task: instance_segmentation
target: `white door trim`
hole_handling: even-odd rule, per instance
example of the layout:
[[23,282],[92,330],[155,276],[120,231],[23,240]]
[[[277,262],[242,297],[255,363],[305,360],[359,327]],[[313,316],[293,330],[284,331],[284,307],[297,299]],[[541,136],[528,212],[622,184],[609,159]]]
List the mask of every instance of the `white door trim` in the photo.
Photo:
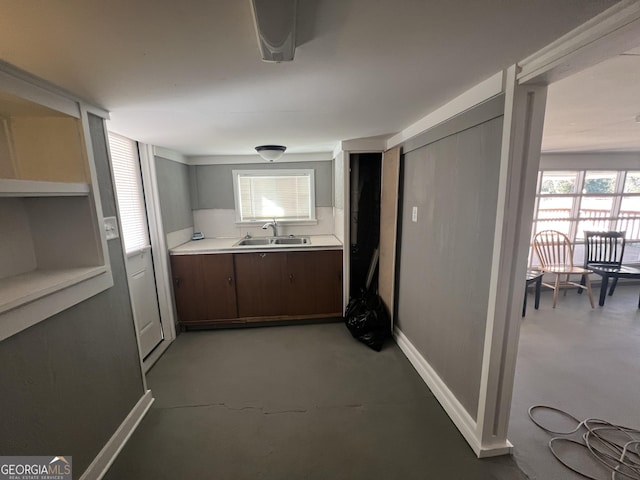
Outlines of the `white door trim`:
[[120,206],[118,201],[117,194],[110,143],[108,137],[109,133],[106,119],[102,119],[105,144],[108,154],[109,162],[108,162],[111,181],[111,187],[115,198],[116,218],[120,234],[117,239],[111,241],[118,241],[122,252],[126,275],[127,286],[127,290],[129,294],[129,306],[131,311],[133,327],[135,334],[143,386],[144,390],[148,390],[143,362],[140,351],[142,351],[139,333],[134,319],[133,302],[128,283],[128,279],[126,247],[125,248],[121,219]]
[[342,312],[345,312],[350,298],[350,285],[351,271],[350,267],[351,257],[351,201],[350,197],[351,167],[350,151],[345,150],[343,153],[343,166],[344,170],[343,177],[344,181],[343,184],[343,237],[343,307]]
[[510,414],[520,329],[520,317],[525,285],[524,281],[539,163],[547,84],[575,73],[640,44],[640,2],[624,0],[506,71],[506,96],[502,161],[507,171],[501,172],[500,194],[491,282],[491,291],[484,354],[477,428],[483,444],[507,442],[506,437]]
[[546,102],[546,86],[517,86],[515,64],[506,71],[505,107],[503,129],[499,188],[488,306],[477,420],[477,433],[482,445],[507,446],[507,434],[513,387],[520,323],[520,315],[524,293],[528,251]]
[[139,143],[140,160],[145,202],[146,207],[153,260],[155,271],[157,292],[161,322],[164,334],[164,338],[151,354],[143,362],[144,371],[147,372],[176,337],[174,311],[171,288],[168,253],[161,215],[154,151],[154,146],[147,144]]
[[636,0],[623,0],[545,47],[519,62],[520,71],[517,75],[518,83],[542,83],[546,85],[596,64],[613,56],[640,45],[640,3]]

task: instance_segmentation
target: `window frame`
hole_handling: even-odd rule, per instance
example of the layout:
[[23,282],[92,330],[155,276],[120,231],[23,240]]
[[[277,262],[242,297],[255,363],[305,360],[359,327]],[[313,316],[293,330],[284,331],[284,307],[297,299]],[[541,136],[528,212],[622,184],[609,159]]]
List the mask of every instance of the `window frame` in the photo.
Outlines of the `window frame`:
[[232,175],[234,195],[235,217],[237,225],[253,225],[262,224],[269,219],[246,220],[242,219],[242,212],[240,199],[239,180],[240,176],[270,177],[281,176],[304,176],[309,178],[309,187],[310,217],[303,219],[275,219],[282,224],[309,225],[317,225],[316,204],[315,179],[315,169],[240,169],[238,170],[232,170]]
[[130,257],[148,249],[151,245],[144,193],[144,189],[140,161],[139,143],[129,138],[107,130],[107,137],[111,158],[112,169],[116,200],[118,205],[122,230],[121,234],[126,256]]
[[[620,213],[624,198],[640,198],[640,193],[625,193],[624,188],[628,174],[640,173],[640,168],[613,168],[609,167],[593,168],[570,168],[564,167],[554,168],[540,168],[538,175],[531,233],[532,240],[538,230],[538,223],[550,220],[540,217],[540,207],[542,198],[570,198],[572,203],[568,218],[556,218],[569,223],[569,230],[567,235],[574,246],[584,244],[584,238],[578,236],[580,222],[596,218],[582,217],[580,215],[585,198],[611,198],[611,205],[608,215],[600,220],[608,223],[605,230],[616,230],[619,223],[626,218]],[[541,193],[545,173],[564,173],[575,173],[576,178],[575,193]],[[615,173],[616,182],[613,192],[605,193],[584,193],[586,174],[594,172]],[[631,232],[627,230],[625,235],[627,247],[640,247],[640,233],[633,237]],[[534,255],[530,252],[530,265],[534,259]]]

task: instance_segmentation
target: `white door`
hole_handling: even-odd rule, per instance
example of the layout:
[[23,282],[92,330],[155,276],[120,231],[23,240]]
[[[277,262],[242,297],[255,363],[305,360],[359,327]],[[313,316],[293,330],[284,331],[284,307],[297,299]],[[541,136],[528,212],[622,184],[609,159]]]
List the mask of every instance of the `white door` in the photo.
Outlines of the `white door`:
[[117,196],[126,255],[126,268],[134,318],[139,337],[142,358],[146,357],[163,339],[163,333],[161,323],[148,227],[137,143],[124,137],[109,132],[109,141]]

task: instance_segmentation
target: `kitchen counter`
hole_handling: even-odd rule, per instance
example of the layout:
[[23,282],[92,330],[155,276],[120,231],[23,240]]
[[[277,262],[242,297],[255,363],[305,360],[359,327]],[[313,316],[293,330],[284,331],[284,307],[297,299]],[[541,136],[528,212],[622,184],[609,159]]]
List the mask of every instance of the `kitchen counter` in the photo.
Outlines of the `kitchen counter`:
[[268,251],[302,251],[325,250],[342,250],[343,244],[333,235],[309,235],[310,243],[301,245],[289,245],[267,246],[262,245],[234,246],[241,238],[236,237],[228,238],[224,237],[212,238],[206,238],[202,240],[190,241],[169,250],[171,255],[187,255],[204,254],[227,253],[261,252]]

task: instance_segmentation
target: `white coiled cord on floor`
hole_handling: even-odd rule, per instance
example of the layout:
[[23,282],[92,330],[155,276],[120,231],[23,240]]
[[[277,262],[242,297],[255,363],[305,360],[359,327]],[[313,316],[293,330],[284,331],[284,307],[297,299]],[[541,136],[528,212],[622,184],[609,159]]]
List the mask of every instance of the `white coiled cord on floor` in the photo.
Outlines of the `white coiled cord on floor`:
[[[592,418],[581,421],[570,414],[557,408],[543,405],[534,405],[528,409],[529,416],[533,423],[546,432],[557,436],[551,438],[548,444],[551,451],[555,458],[562,463],[565,467],[586,478],[594,480],[602,480],[579,470],[570,464],[558,453],[556,445],[560,443],[573,444],[580,448],[588,450],[593,458],[611,474],[611,480],[620,480],[625,479],[640,480],[640,430],[610,423],[604,420]],[[535,418],[534,413],[540,410],[544,410],[554,412],[576,423],[576,427],[568,431],[556,431],[543,425]],[[582,442],[567,437],[583,430]]]

